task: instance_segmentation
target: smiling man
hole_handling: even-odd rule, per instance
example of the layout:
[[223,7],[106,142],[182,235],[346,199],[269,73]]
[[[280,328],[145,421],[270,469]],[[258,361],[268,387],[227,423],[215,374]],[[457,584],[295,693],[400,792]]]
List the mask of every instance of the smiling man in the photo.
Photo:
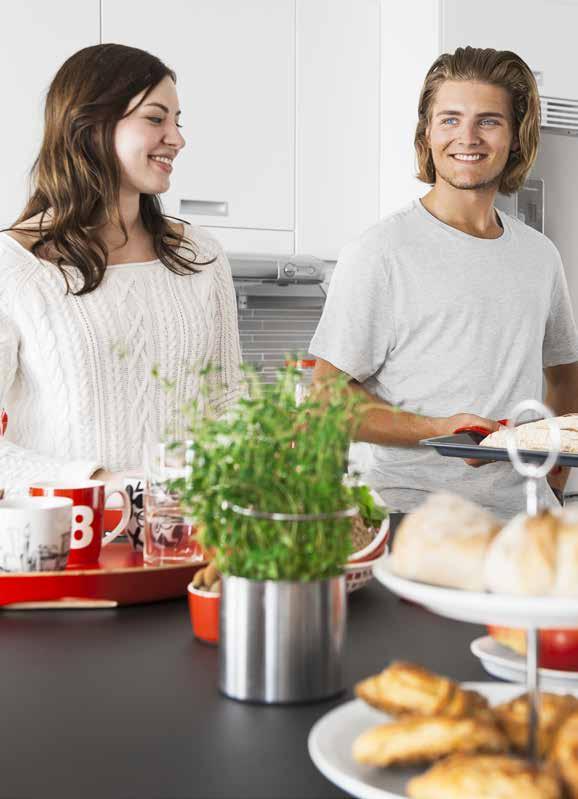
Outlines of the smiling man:
[[[394,511],[409,512],[435,490],[453,490],[507,518],[525,506],[521,481],[508,463],[492,463],[475,470],[459,459],[448,459],[418,445],[422,438],[453,433],[454,429],[473,423],[497,430],[496,419],[507,417],[521,399],[542,398],[544,374],[547,381],[547,401],[557,414],[578,410],[578,342],[562,265],[556,248],[545,236],[493,208],[497,190],[509,195],[521,187],[535,160],[539,141],[539,96],[531,69],[513,52],[464,48],[439,57],[428,72],[420,98],[415,142],[419,178],[433,187],[427,195],[375,225],[342,252],[333,276],[324,312],[309,349],[319,358],[314,379],[321,381],[342,372],[349,376],[351,389],[368,397],[357,439],[371,443],[371,461],[366,478]],[[543,503],[555,504],[555,497],[545,481],[539,489]],[[556,477],[560,489],[565,475]]]

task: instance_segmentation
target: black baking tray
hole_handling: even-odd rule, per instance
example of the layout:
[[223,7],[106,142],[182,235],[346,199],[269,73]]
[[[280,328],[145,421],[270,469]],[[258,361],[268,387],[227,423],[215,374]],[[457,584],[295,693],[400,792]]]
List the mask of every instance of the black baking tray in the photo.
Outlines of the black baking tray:
[[[464,432],[446,436],[440,436],[422,440],[419,443],[424,446],[432,447],[441,455],[446,457],[469,458],[481,460],[506,461],[510,460],[507,448],[489,447],[482,447],[475,443],[469,433]],[[548,452],[540,450],[522,450],[518,451],[523,461],[542,463],[548,457]],[[578,467],[578,454],[560,453],[557,459],[557,464],[572,467]]]

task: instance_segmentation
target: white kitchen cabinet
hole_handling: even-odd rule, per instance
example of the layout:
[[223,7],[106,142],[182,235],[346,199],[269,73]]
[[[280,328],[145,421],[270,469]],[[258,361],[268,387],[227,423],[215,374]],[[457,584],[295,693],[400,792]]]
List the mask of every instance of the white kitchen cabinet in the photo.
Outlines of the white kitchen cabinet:
[[578,26],[578,0],[486,0],[483,7],[475,9],[468,3],[461,0],[443,0],[443,25],[442,48],[453,51],[458,46],[490,47],[503,50],[512,50],[521,56],[536,74],[541,95],[551,97],[576,98],[576,74],[567,56],[574,51]]
[[83,0],[82,4],[74,0],[28,0],[3,4],[2,27],[2,43],[0,47],[0,73],[2,77],[2,126],[0,132],[0,149],[3,154],[0,187],[0,229],[13,223],[23,209],[28,195],[28,175],[40,148],[43,128],[43,110],[46,91],[57,70],[67,58],[80,48],[99,43],[99,0]]
[[151,0],[103,0],[103,41],[113,41],[149,50],[176,71],[184,134],[187,144],[175,164],[170,191],[162,197],[166,211],[212,229],[228,250],[293,252],[294,205],[295,57],[295,0],[175,0],[164,9]]
[[342,245],[379,219],[380,85],[380,0],[297,0],[297,117],[296,210],[295,251],[310,253],[325,259],[336,259]]
[[426,193],[430,187],[415,178],[416,168],[414,142],[419,97],[425,76],[432,63],[440,53],[440,0],[404,0],[403,4],[393,6],[386,0],[382,0],[381,39],[381,140],[380,179],[380,216],[386,216]]

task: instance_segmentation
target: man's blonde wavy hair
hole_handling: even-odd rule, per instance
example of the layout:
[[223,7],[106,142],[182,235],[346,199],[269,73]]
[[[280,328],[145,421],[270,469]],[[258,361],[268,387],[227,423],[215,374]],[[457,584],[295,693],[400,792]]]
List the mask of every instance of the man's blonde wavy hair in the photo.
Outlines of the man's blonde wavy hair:
[[466,47],[457,49],[453,54],[445,53],[438,57],[427,73],[419,100],[418,119],[414,141],[417,157],[418,179],[432,185],[436,182],[436,172],[426,134],[430,120],[433,103],[438,89],[444,81],[476,81],[502,87],[508,91],[512,99],[514,133],[519,143],[519,150],[511,153],[500,179],[498,191],[504,194],[510,194],[518,190],[523,184],[536,159],[540,133],[540,101],[535,77],[526,63],[514,52]]

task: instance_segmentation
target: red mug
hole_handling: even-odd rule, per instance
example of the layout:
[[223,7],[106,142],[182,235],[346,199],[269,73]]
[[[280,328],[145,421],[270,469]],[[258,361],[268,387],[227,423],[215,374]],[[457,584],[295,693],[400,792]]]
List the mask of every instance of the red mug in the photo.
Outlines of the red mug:
[[[96,480],[88,480],[80,482],[38,482],[29,487],[29,494],[33,496],[55,496],[71,498],[73,503],[72,514],[71,545],[66,567],[93,565],[98,561],[102,547],[107,545],[126,529],[130,519],[131,509],[130,499],[125,491],[121,489],[107,492],[104,482]],[[123,498],[122,518],[112,531],[104,535],[104,514],[106,503],[109,497],[117,493]]]

